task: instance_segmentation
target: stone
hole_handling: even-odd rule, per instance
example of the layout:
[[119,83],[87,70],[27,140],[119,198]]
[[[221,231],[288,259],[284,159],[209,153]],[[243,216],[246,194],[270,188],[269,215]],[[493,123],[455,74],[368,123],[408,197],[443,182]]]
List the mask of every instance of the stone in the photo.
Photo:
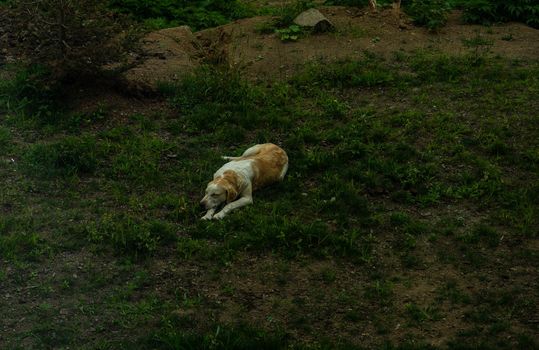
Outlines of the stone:
[[333,30],[334,26],[319,10],[312,8],[301,13],[294,19],[294,23],[302,27],[308,27],[312,28],[316,32],[325,32]]

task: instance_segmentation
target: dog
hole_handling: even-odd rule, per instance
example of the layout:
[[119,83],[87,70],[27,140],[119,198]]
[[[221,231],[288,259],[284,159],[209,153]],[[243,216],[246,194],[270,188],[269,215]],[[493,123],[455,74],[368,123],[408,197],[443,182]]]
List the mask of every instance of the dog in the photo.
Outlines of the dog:
[[[200,203],[207,211],[202,220],[221,219],[233,210],[253,203],[252,194],[255,190],[273,183],[284,179],[288,169],[288,157],[285,151],[274,144],[268,143],[265,144],[258,144],[249,148],[239,157],[235,157],[223,156],[222,158],[229,161],[214,173],[213,180],[208,183],[205,191],[205,195]],[[219,207],[224,204],[224,207],[217,213],[215,213]]]

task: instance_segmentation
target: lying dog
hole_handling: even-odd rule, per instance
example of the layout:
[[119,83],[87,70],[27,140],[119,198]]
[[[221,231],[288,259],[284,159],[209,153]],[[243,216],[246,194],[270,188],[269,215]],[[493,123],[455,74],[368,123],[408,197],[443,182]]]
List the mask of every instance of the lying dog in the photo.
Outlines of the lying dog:
[[[212,219],[222,219],[231,211],[240,207],[253,203],[252,192],[257,189],[275,182],[283,180],[288,168],[288,157],[284,150],[274,144],[269,143],[265,144],[258,144],[248,149],[239,157],[232,157],[224,156],[223,159],[231,161],[224,165],[214,174],[213,181],[208,183],[204,196],[200,203],[208,211],[202,219],[207,220]],[[227,204],[215,215],[216,210],[224,203]]]

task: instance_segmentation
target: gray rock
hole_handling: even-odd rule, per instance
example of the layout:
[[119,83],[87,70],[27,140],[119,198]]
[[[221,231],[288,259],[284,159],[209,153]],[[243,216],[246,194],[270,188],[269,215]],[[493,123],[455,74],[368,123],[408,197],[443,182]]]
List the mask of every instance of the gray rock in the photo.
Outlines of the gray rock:
[[301,13],[294,19],[294,23],[300,26],[305,27],[309,27],[313,28],[315,32],[325,32],[333,30],[334,26],[321,12],[316,9],[312,8]]

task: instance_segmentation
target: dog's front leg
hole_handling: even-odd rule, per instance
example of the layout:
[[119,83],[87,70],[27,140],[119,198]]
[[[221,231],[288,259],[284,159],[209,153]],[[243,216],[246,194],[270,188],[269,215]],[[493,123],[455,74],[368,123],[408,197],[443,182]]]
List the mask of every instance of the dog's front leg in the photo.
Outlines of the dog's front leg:
[[210,208],[212,209],[209,209],[205,215],[200,219],[204,220],[208,220],[212,219],[216,210],[215,208]]
[[223,218],[229,213],[233,210],[253,203],[253,201],[252,196],[244,196],[235,201],[225,205],[221,211],[213,216],[213,219],[221,219]]

